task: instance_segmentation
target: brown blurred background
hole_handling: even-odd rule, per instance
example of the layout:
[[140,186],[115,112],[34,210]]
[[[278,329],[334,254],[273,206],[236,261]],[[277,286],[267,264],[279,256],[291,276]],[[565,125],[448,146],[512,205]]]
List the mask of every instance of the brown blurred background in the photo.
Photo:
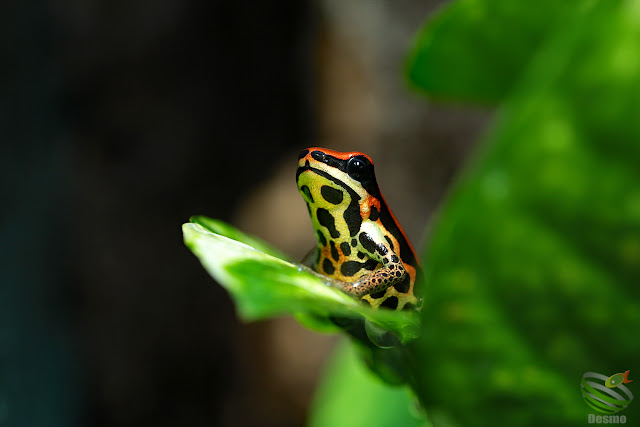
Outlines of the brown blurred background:
[[361,150],[373,157],[381,189],[417,248],[422,247],[429,220],[486,123],[487,112],[433,106],[409,92],[401,76],[405,56],[415,32],[440,1],[309,0],[261,2],[36,0],[2,2],[1,17],[3,63],[1,181],[2,197],[0,283],[0,426],[164,426],[257,425],[292,426],[304,424],[313,389],[336,338],[307,331],[289,318],[247,325],[237,319],[230,296],[209,277],[182,242],[180,225],[195,213],[223,219],[301,259],[314,244],[310,221],[294,182],[295,157],[302,148],[317,145],[345,151]]

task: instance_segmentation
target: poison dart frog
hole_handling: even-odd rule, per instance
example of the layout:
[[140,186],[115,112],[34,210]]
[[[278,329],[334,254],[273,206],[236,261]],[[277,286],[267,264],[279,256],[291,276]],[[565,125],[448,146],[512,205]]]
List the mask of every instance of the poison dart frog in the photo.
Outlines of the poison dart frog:
[[296,176],[298,189],[307,205],[317,240],[317,246],[305,257],[303,264],[324,276],[327,282],[374,308],[384,307],[397,310],[419,308],[421,300],[415,295],[416,283],[422,280],[422,269],[412,246],[379,190],[374,172],[374,166],[369,156],[359,152],[339,152],[323,148],[313,147],[300,151]]

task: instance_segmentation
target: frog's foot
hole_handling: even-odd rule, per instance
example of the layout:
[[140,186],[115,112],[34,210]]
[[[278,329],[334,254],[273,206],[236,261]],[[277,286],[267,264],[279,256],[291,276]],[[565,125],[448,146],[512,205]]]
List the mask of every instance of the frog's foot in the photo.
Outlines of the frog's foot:
[[332,278],[317,272],[306,265],[300,264],[294,264],[299,271],[304,271],[320,279],[328,286],[338,289],[352,297],[359,299],[366,295],[384,290],[390,286],[393,282],[389,280],[383,280],[380,278],[368,276],[352,282],[348,282]]
[[376,278],[371,279],[371,276],[366,276],[353,282],[340,282],[340,289],[344,292],[358,299],[366,295],[383,291],[389,287],[392,283],[387,280],[383,281]]

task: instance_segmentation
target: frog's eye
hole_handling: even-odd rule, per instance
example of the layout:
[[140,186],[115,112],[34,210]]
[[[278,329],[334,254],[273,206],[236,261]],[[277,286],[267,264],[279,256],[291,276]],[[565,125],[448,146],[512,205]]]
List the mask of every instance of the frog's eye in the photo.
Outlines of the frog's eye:
[[347,166],[347,173],[354,179],[359,181],[366,177],[368,173],[369,169],[369,163],[367,160],[360,157],[353,157],[348,160]]

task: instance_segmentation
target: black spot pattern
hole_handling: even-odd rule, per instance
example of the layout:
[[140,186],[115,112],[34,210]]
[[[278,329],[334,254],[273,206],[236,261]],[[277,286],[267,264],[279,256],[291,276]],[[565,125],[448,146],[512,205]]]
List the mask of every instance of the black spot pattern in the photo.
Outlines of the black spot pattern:
[[378,263],[375,259],[370,259],[365,262],[351,261],[347,261],[341,265],[341,273],[345,276],[352,276],[354,275],[363,268],[370,271],[374,270],[377,267]]
[[327,242],[326,238],[323,233],[319,230],[316,230],[316,232],[318,239],[322,246],[326,246]]
[[392,251],[395,251],[394,245],[391,239],[387,236],[385,236],[385,238],[387,241]]
[[392,296],[383,301],[380,306],[395,310],[397,308],[398,304],[398,298],[394,296]]
[[323,262],[323,269],[326,274],[330,276],[331,274],[332,276],[335,271],[335,268],[332,262],[327,258],[325,258]]
[[331,255],[334,260],[338,261],[339,259],[339,254],[333,240],[331,240],[330,243]]
[[345,276],[349,277],[355,275],[362,267],[363,265],[364,264],[356,261],[347,261],[342,264],[341,268],[341,272],[343,276]]
[[359,240],[363,248],[370,253],[373,254],[376,252],[376,244],[368,234],[363,232],[359,236]]
[[373,254],[377,252],[384,256],[388,253],[387,249],[384,245],[376,244],[372,238],[366,233],[361,233],[359,236],[359,240],[363,248],[369,252],[369,253]]
[[371,298],[378,299],[383,297],[386,293],[386,289],[370,294]]
[[349,229],[350,236],[355,236],[360,231],[362,223],[362,215],[361,217],[359,202],[358,204],[359,197],[351,195],[352,198],[351,202],[343,214],[343,217]]
[[[308,160],[303,167],[298,167],[296,174],[296,181],[298,181],[301,174],[307,171],[311,172],[325,178],[343,188],[343,195],[348,194],[350,201],[348,206],[343,213],[343,217],[348,228],[351,237],[355,237],[360,230],[363,218],[361,217],[359,200],[360,196],[351,188],[337,178],[324,171],[311,167]],[[344,170],[342,165],[346,162],[345,161],[326,154],[319,151],[312,151],[311,156],[316,160],[324,163],[329,166]]]
[[356,247],[357,246],[357,242],[356,239],[352,239],[351,241],[351,245],[352,247]]
[[371,271],[375,269],[378,264],[378,262],[374,259],[370,259],[366,261],[363,266],[364,268]]
[[341,203],[344,197],[343,192],[338,189],[326,185],[321,187],[321,194],[324,199],[328,202],[332,204],[337,205]]
[[398,263],[399,259],[396,255],[392,255],[391,257],[391,261],[394,263]]
[[357,253],[358,258],[363,259],[367,256],[366,255],[364,252],[360,252],[359,250],[358,255]]
[[308,186],[307,185],[303,185],[300,190],[306,197],[309,202],[314,203],[314,199]]
[[347,242],[344,242],[340,243],[340,248],[344,256],[350,256],[351,252],[351,248]]
[[394,238],[398,245],[393,245],[392,249],[405,263],[415,267],[419,274],[422,274],[421,269],[416,260],[415,255],[409,244],[394,218],[386,205],[382,204],[381,205],[379,220],[386,231]]
[[402,280],[397,283],[396,282],[393,286],[398,292],[402,293],[406,293],[409,291],[410,287],[410,277],[408,273]]
[[369,218],[371,221],[375,221],[377,220],[379,216],[379,212],[377,208],[374,206],[372,206],[370,212]]
[[332,238],[337,238],[341,235],[335,226],[335,219],[327,210],[323,208],[319,208],[316,212],[317,217],[320,224],[328,229]]

